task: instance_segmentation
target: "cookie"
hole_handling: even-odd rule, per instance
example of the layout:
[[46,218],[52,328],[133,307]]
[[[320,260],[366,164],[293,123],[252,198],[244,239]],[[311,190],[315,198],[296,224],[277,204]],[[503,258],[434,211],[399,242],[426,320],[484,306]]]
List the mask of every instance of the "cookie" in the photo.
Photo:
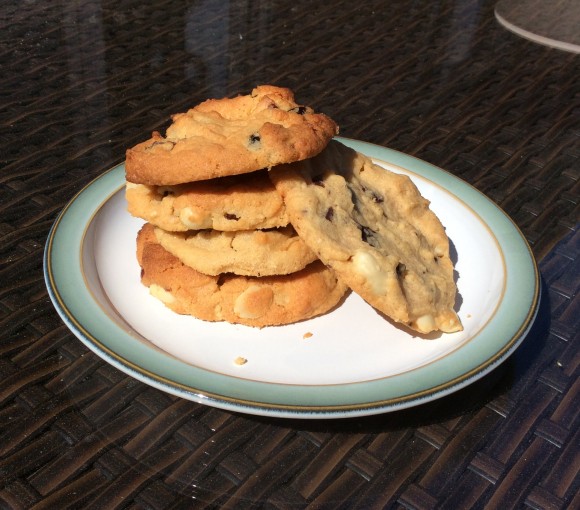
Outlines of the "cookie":
[[449,255],[449,241],[442,225],[409,177],[386,170],[362,155],[336,141],[332,141],[322,153],[314,158],[273,169],[269,174],[283,198],[292,224],[301,237],[325,264],[334,269],[339,278],[374,307],[395,321],[421,333],[438,330],[449,332],[461,330],[462,326],[454,310],[456,290],[453,265]]
[[126,191],[128,210],[132,215],[143,219],[167,231],[183,232],[188,230],[211,229],[226,231],[265,229],[286,226],[289,222],[281,196],[275,189],[265,170],[253,173],[171,186],[151,186],[127,182]]
[[338,133],[338,128],[334,121],[327,116],[295,102],[293,93],[289,89],[266,85],[254,89],[250,95],[238,96],[234,98],[210,99],[184,113],[174,115],[164,137],[156,131],[150,139],[126,151],[126,177],[129,182],[152,185],[172,185],[230,175],[246,173],[311,157],[319,153],[333,136]]
[[169,253],[157,242],[153,226],[146,223],[137,236],[137,258],[142,270],[141,282],[149,288],[152,295],[160,300],[169,308],[179,314],[190,315],[206,321],[223,321],[257,327],[281,325],[302,321],[327,312],[335,307],[347,291],[347,287],[337,279],[333,271],[325,267],[320,261],[316,261],[300,271],[289,275],[257,278],[229,274],[210,276],[197,272]]
[[222,273],[233,273],[238,275],[255,276],[283,275],[298,271],[317,259],[314,253],[296,233],[292,227],[288,226],[279,229],[263,230],[250,230],[230,232],[222,232],[214,230],[190,231],[183,233],[174,233],[155,228],[155,235],[160,245],[187,265],[200,272],[209,275],[218,275]]

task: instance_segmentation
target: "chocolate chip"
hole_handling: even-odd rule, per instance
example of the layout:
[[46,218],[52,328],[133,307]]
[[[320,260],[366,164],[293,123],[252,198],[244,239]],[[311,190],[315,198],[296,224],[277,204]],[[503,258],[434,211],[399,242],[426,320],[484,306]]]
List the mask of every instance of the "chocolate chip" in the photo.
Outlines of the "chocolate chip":
[[233,220],[237,221],[241,218],[240,217],[234,214],[228,213],[224,213],[224,217],[229,220]]
[[316,185],[321,187],[325,187],[322,174],[318,176],[316,176],[312,177],[312,183]]
[[251,144],[255,144],[259,142],[260,142],[260,137],[259,133],[254,133],[250,135],[249,139],[249,143]]
[[399,263],[396,268],[396,272],[399,277],[405,276],[407,269],[404,263]]
[[334,216],[334,211],[333,207],[329,207],[325,215],[325,219],[329,221],[332,221]]
[[364,242],[372,246],[376,246],[377,243],[375,237],[376,232],[371,229],[368,227],[362,225],[358,225],[361,231],[361,237],[363,241]]
[[380,203],[384,202],[384,198],[379,194],[376,192],[372,190],[370,190],[364,186],[361,186],[362,191],[369,196],[370,196],[371,200],[376,203]]

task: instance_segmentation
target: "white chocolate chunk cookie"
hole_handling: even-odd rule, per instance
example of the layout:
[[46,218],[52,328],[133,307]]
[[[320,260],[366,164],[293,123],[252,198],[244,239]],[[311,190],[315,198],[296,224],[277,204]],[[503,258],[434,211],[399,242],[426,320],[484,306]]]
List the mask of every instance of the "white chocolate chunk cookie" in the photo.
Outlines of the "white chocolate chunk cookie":
[[463,329],[454,309],[456,287],[453,276],[453,265],[449,255],[449,242],[442,225],[409,177],[383,169],[364,156],[333,140],[322,153],[311,159],[277,167],[270,172],[270,176],[284,199],[290,220],[299,235],[326,265],[334,269],[341,280],[377,309],[395,321],[421,333],[433,331],[453,332]]
[[248,230],[232,232],[222,232],[214,230],[190,231],[183,233],[172,233],[156,228],[155,233],[158,243],[185,264],[202,273],[209,275],[218,275],[222,273],[233,273],[238,275],[255,276],[284,275],[298,271],[317,259],[316,255],[296,233],[292,226],[277,229],[265,230]]
[[281,196],[275,189],[265,170],[246,174],[171,186],[152,186],[127,182],[126,193],[129,213],[145,220],[167,231],[183,232],[189,230],[212,229],[223,231],[231,231],[272,228],[286,226],[289,222]]
[[137,236],[137,259],[142,269],[141,282],[149,288],[151,294],[176,313],[193,316],[204,321],[223,321],[257,327],[282,325],[308,319],[327,312],[337,305],[347,290],[346,285],[339,281],[333,271],[317,260],[300,271],[289,275],[258,278],[225,274],[211,276],[200,273],[183,263],[158,244],[152,225],[146,223]]
[[246,173],[307,158],[318,154],[338,131],[337,125],[327,116],[295,102],[293,93],[289,89],[266,85],[254,89],[250,95],[219,99],[210,99],[184,113],[176,114],[164,137],[158,133],[153,133],[152,138],[126,151],[126,179],[133,183],[153,185],[172,185],[230,175]]

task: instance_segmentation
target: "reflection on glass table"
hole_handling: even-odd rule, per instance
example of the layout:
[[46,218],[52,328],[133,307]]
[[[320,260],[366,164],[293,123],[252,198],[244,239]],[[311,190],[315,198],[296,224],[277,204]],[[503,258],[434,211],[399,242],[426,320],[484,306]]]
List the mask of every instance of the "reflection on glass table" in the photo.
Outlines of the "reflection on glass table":
[[552,1],[538,0],[500,0],[496,5],[495,14],[499,23],[509,30],[520,36],[540,44],[580,54],[580,2],[576,0],[556,0]]

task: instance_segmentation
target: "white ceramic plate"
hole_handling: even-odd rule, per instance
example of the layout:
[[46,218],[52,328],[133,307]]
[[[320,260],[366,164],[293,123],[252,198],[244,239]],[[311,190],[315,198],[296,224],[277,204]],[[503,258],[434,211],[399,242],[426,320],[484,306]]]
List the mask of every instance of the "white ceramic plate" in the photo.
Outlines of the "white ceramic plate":
[[[411,177],[443,223],[451,240],[459,293],[457,309],[465,329],[461,332],[422,338],[394,326],[354,293],[329,314],[293,325],[259,329],[223,323],[209,323],[173,313],[156,300],[140,282],[140,269],[135,258],[135,237],[143,222],[128,215],[124,197],[124,168],[121,164],[100,176],[74,197],[55,222],[47,241],[45,253],[45,277],[49,293],[60,316],[78,338],[109,363],[147,384],[190,400],[230,410],[270,416],[306,418],[336,418],[374,414],[417,405],[454,392],[488,373],[514,351],[530,328],[539,304],[539,280],[537,267],[526,241],[511,220],[483,194],[451,174],[413,157],[378,146],[342,138],[342,142],[373,158],[378,164]],[[240,356],[248,361],[243,366],[234,362]]]

